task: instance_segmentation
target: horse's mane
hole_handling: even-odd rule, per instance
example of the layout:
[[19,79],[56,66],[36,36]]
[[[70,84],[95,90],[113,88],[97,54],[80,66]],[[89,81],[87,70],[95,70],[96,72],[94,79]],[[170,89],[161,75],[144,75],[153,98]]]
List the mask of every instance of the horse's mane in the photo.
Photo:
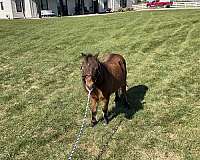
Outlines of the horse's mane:
[[88,61],[88,59],[94,57],[96,61],[97,60],[99,62],[98,58],[96,58],[98,57],[90,53],[87,54],[84,54],[84,57],[85,61]]

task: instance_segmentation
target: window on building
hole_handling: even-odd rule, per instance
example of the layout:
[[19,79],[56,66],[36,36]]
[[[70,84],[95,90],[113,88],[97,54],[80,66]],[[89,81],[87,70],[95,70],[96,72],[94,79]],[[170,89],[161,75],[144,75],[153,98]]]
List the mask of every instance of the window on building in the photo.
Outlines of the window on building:
[[1,10],[4,10],[3,2],[0,2],[0,6]]
[[127,4],[126,3],[127,0],[120,0],[120,6],[123,8],[125,8]]
[[22,0],[15,0],[16,8],[17,12],[22,12]]
[[48,0],[41,0],[41,9],[44,10],[48,10]]

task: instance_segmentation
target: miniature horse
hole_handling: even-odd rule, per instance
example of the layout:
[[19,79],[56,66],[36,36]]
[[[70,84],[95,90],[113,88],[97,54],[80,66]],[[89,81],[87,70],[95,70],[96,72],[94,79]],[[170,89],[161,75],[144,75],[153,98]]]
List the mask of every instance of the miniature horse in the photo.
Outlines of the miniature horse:
[[104,120],[107,125],[108,123],[108,107],[110,95],[115,92],[115,101],[119,100],[119,96],[118,93],[119,89],[123,93],[126,107],[128,107],[128,104],[126,92],[126,79],[127,75],[126,64],[125,60],[121,55],[117,54],[109,54],[105,56],[103,61],[101,63],[98,59],[98,55],[92,56],[94,55],[89,54],[87,55],[82,53],[82,63],[81,67],[82,75],[83,86],[87,92],[91,91],[90,99],[91,101],[91,106],[92,118],[91,123],[93,127],[97,122],[96,116],[97,114],[97,104],[99,101],[103,101],[104,105],[103,106]]

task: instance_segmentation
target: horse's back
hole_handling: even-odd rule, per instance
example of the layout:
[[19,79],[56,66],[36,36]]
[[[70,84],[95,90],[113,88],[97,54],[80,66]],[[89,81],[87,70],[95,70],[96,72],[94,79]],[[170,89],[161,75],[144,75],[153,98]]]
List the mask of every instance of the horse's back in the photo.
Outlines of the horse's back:
[[117,83],[114,85],[118,88],[117,86],[120,85],[120,86],[122,85],[126,85],[126,79],[127,73],[126,68],[126,64],[125,60],[121,55],[117,54],[109,54],[105,56],[103,62],[110,74],[112,74],[112,79],[116,81],[112,83]]
[[124,57],[119,54],[109,54],[105,56],[103,61],[105,65],[110,66],[114,66],[112,65],[116,66],[120,66],[124,71],[125,73],[126,71],[126,63]]
[[107,64],[112,63],[117,63],[121,62],[125,63],[125,59],[119,54],[109,54],[105,56],[103,60],[103,62]]

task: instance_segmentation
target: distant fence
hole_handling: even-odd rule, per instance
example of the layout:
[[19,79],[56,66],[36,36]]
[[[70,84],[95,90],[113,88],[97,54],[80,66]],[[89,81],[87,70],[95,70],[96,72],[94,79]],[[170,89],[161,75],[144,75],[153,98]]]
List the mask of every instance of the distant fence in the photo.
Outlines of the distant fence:
[[200,2],[173,2],[173,3],[172,7],[181,8],[193,8],[200,7]]
[[200,0],[174,0],[177,2],[200,2]]
[[[188,2],[184,1],[176,1],[178,2],[173,2],[173,6],[172,4],[171,8],[200,8],[200,1],[195,1],[197,2],[192,1],[194,2],[190,2],[186,1]],[[143,4],[133,5],[132,4],[132,8],[134,8],[136,10],[147,9],[146,3],[141,3]]]

